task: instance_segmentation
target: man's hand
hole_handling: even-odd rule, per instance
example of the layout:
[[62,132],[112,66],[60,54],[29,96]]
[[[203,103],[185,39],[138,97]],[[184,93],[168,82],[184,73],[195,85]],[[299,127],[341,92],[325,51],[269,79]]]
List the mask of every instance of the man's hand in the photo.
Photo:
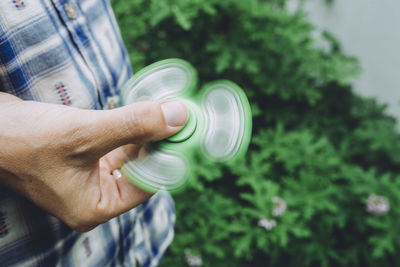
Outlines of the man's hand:
[[129,158],[137,157],[145,143],[166,138],[180,130],[187,120],[188,112],[184,105],[178,101],[141,102],[113,110],[102,111],[84,110],[58,105],[27,101],[23,101],[6,93],[0,93],[0,183],[4,184],[30,199],[40,207],[53,214],[78,231],[87,231],[104,222],[136,206],[150,197],[150,194],[141,190],[132,184],[123,176],[116,180],[112,172],[120,167]]

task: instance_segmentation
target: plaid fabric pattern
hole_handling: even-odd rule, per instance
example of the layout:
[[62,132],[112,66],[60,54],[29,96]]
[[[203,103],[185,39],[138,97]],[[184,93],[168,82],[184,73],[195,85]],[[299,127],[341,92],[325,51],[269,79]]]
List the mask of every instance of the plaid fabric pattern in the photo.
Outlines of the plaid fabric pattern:
[[[0,91],[15,95],[23,99],[60,104],[89,109],[107,109],[109,100],[114,103],[122,85],[132,74],[128,57],[108,0],[39,0],[35,1],[19,0],[2,0],[0,4]],[[136,208],[86,233],[75,232],[56,218],[44,212],[30,202],[0,185],[0,266],[7,266],[135,266],[137,262],[142,266],[156,266],[160,260],[163,253],[172,240],[175,217],[173,200],[168,193],[160,192]]]
[[147,201],[135,208],[86,233],[79,233],[74,231],[55,217],[47,214],[27,200],[0,186],[0,266],[138,266],[157,266],[165,250],[172,240],[174,232],[173,227],[175,220],[175,214],[173,200],[167,192],[159,192]]
[[56,85],[60,83],[64,84],[64,93],[69,96],[71,106],[83,108],[100,109],[107,106],[107,98],[118,93],[121,86],[131,75],[129,59],[121,39],[118,28],[108,2],[104,0],[96,0],[68,1],[58,0],[18,1],[6,0],[0,2],[0,90],[13,94],[24,99],[63,104],[68,103]]

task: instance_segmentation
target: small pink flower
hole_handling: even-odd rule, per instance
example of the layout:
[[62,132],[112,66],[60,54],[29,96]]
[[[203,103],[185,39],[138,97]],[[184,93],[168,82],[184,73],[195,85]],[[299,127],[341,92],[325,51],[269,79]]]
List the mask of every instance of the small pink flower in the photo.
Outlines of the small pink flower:
[[387,213],[390,209],[389,201],[388,200],[385,196],[381,196],[373,194],[371,194],[368,198],[366,205],[366,209],[369,213],[376,214],[383,214]]
[[275,220],[269,220],[265,218],[261,218],[258,222],[258,226],[262,227],[268,231],[272,230],[277,224]]
[[272,202],[276,205],[275,206],[272,212],[272,215],[276,217],[283,215],[283,214],[286,210],[287,209],[287,205],[285,200],[279,197],[276,196],[272,198]]
[[201,266],[203,265],[202,258],[198,255],[193,254],[190,249],[187,248],[184,250],[186,261],[187,262],[189,266]]

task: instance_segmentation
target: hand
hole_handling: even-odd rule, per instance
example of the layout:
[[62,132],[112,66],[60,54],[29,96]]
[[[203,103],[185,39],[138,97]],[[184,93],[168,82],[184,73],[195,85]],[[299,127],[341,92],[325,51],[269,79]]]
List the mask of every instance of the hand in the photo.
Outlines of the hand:
[[0,182],[30,199],[37,205],[59,218],[77,231],[87,231],[104,222],[136,206],[152,196],[135,186],[124,177],[116,180],[112,172],[117,169],[128,159],[138,156],[145,143],[163,139],[179,131],[187,120],[188,112],[184,105],[178,101],[141,102],[120,108],[106,111],[84,110],[58,105],[27,101],[23,101],[8,94],[0,93]]

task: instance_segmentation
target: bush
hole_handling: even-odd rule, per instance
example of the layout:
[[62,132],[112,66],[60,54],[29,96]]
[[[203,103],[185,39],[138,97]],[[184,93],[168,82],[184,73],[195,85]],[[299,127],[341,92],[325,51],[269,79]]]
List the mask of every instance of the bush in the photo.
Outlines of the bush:
[[247,157],[234,164],[222,166],[206,163],[196,165],[191,186],[184,192],[175,196],[177,213],[176,237],[163,261],[164,266],[313,266],[387,266],[400,263],[400,257],[395,252],[400,249],[400,227],[398,222],[400,195],[400,136],[396,131],[396,121],[385,114],[385,107],[377,104],[375,100],[362,98],[353,92],[349,81],[359,70],[356,60],[343,54],[337,41],[328,33],[323,34],[324,48],[317,47],[312,36],[314,28],[301,11],[293,13],[287,11],[284,0],[223,0],[132,0],[134,1],[112,1],[135,71],[162,58],[179,57],[191,62],[199,71],[201,84],[219,78],[231,79],[245,89],[252,106],[254,127],[252,142]]

